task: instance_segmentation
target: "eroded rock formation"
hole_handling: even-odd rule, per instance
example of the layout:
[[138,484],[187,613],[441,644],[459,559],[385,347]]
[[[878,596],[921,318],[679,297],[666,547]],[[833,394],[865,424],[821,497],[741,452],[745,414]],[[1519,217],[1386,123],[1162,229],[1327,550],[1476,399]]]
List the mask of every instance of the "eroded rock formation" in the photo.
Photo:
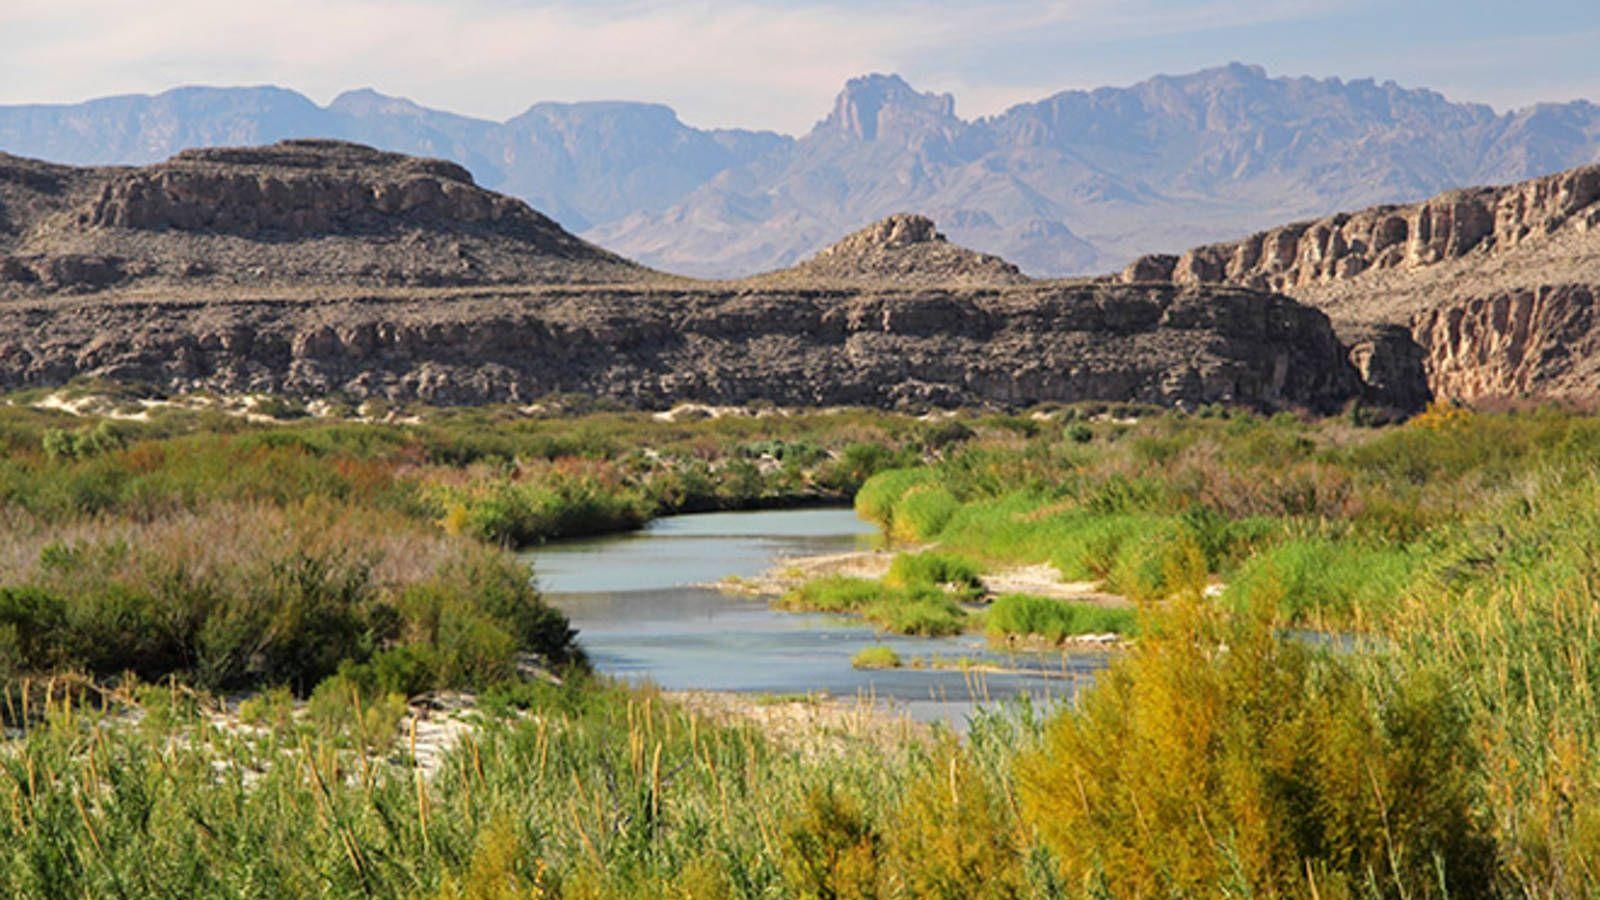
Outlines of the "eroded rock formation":
[[1268,230],[1237,242],[1200,247],[1177,257],[1146,257],[1129,266],[1118,279],[1125,283],[1225,284],[1283,292],[1327,311],[1343,329],[1397,325],[1407,328],[1417,346],[1415,352],[1391,341],[1373,345],[1361,364],[1400,369],[1413,354],[1423,361],[1430,390],[1440,397],[1474,400],[1502,397],[1592,396],[1600,384],[1592,352],[1600,342],[1592,307],[1600,286],[1600,166],[1590,166],[1514,185],[1452,192],[1413,206],[1386,206]]
[[941,234],[932,220],[921,215],[899,214],[883,219],[851,234],[797,266],[766,276],[761,280],[818,284],[975,285],[1019,284],[1029,281],[1016,266],[998,257],[954,245]]

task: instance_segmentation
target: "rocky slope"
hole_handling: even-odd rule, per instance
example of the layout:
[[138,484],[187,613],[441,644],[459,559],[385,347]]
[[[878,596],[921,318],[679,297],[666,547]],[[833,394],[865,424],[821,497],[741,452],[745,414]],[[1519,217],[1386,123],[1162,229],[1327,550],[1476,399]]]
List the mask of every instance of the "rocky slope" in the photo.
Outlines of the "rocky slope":
[[1594,303],[1600,292],[1600,166],[1589,166],[1508,186],[1454,191],[1411,206],[1383,206],[1280,227],[1234,242],[1200,247],[1178,256],[1150,256],[1137,261],[1121,274],[1122,282],[1169,282],[1185,285],[1227,284],[1286,293],[1328,312],[1345,330],[1399,328],[1408,331],[1425,363],[1429,386],[1436,395],[1471,400],[1545,395],[1593,397],[1600,388],[1600,330]]
[[635,265],[577,239],[523,202],[479,188],[469,173],[454,163],[400,156],[357,145],[323,141],[292,141],[261,148],[184,151],[163,164],[137,169],[69,169],[0,155],[0,295],[112,287],[178,287],[185,290],[290,285],[454,285],[628,280],[648,274]]
[[815,129],[797,139],[764,132],[692,128],[663,106],[635,103],[538,104],[505,123],[454,115],[367,90],[349,92],[324,108],[289,90],[184,88],[152,97],[117,97],[68,106],[0,107],[0,151],[78,164],[149,163],[188,147],[318,137],[353,139],[398,152],[446,158],[471,168],[486,186],[518,196],[590,240],[660,268],[706,276],[746,275],[793,264],[854,229],[904,209],[932,215],[957,242],[1010,259],[1035,276],[1106,271],[1151,251],[1173,251],[1284,222],[1377,203],[1413,202],[1448,188],[1525,179],[1600,160],[1600,108],[1588,102],[1547,104],[1505,113],[1391,83],[1271,77],[1256,67],[1233,65],[1112,88],[1064,92],[982,119],[961,118],[949,95],[921,93],[894,75],[852,79]]
[[923,217],[899,215],[853,235],[802,267],[741,283],[694,282],[651,272],[585,244],[520,202],[479,189],[459,166],[329,142],[292,142],[263,148],[195,151],[144,169],[70,169],[12,159],[0,166],[0,388],[52,385],[83,376],[140,381],[170,390],[266,391],[460,403],[531,400],[554,392],[583,392],[646,407],[693,401],[724,403],[1023,406],[1048,401],[1109,400],[1177,404],[1225,403],[1332,410],[1369,394],[1324,315],[1284,297],[1230,287],[1029,282],[1003,260],[953,246]]

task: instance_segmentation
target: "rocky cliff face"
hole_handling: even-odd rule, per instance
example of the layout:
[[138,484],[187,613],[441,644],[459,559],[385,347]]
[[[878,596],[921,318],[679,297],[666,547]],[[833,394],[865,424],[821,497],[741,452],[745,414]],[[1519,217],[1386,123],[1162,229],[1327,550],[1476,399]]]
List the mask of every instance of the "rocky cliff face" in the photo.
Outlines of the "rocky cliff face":
[[1535,242],[1568,227],[1584,232],[1600,229],[1600,166],[1590,166],[1506,187],[1453,191],[1411,206],[1383,206],[1267,230],[1238,241],[1196,248],[1176,257],[1144,257],[1124,271],[1123,281],[1170,280],[1182,284],[1234,284],[1264,290],[1282,291],[1351,280],[1371,271],[1423,269],[1476,254],[1485,257],[1504,253],[1530,241]]
[[684,401],[735,404],[761,400],[785,405],[1012,406],[1084,400],[1140,401],[1168,405],[1222,403],[1335,410],[1361,394],[1362,386],[1325,316],[1284,298],[1245,291],[1191,288],[1041,285],[1000,290],[840,291],[743,289],[540,291],[449,296],[448,301],[412,296],[339,301],[165,302],[140,301],[0,306],[0,388],[55,384],[80,376],[135,380],[174,390],[270,391],[313,396],[331,392],[448,404],[530,401],[555,392],[583,392],[653,409]]
[[1411,326],[1416,341],[1424,350],[1427,369],[1435,392],[1441,396],[1468,398],[1519,398],[1554,395],[1592,399],[1600,393],[1600,286],[1569,284],[1507,290],[1487,295],[1463,298],[1419,314]]
[[1345,329],[1401,326],[1410,332],[1414,350],[1387,339],[1364,349],[1366,363],[1399,371],[1412,356],[1421,360],[1432,394],[1465,400],[1539,396],[1591,396],[1600,384],[1594,299],[1600,291],[1600,166],[1589,166],[1513,185],[1452,192],[1412,206],[1385,206],[1272,229],[1239,241],[1197,248],[1179,256],[1153,256],[1139,259],[1119,276],[1123,283],[1227,284],[1283,292],[1325,310]]

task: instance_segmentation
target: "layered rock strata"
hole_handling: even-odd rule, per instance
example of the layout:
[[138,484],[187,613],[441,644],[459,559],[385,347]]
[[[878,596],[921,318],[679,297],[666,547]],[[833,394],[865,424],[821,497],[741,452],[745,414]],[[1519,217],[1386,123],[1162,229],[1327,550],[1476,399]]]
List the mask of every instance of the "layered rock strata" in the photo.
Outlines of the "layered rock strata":
[[1600,346],[1593,305],[1600,288],[1600,166],[1589,166],[1510,186],[1451,192],[1417,205],[1381,207],[1273,229],[1236,242],[1200,247],[1178,256],[1149,256],[1130,265],[1117,279],[1125,283],[1222,284],[1282,292],[1326,311],[1344,332],[1398,325],[1410,333],[1415,349],[1388,340],[1366,348],[1365,365],[1398,370],[1420,358],[1429,390],[1438,397],[1469,400],[1554,396],[1590,397],[1600,388],[1600,363],[1591,352]]

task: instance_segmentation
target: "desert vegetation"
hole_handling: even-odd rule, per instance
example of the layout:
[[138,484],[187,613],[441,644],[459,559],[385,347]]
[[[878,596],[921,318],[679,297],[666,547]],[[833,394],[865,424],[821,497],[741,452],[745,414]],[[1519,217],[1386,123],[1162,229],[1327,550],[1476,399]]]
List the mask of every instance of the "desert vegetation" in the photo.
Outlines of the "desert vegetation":
[[[853,412],[669,422],[627,413],[534,416],[509,410],[419,411],[414,423],[258,422],[182,408],[138,422],[84,417],[0,405],[0,659],[7,736],[0,748],[0,891],[23,897],[146,895],[866,897],[1316,896],[1323,897],[1592,896],[1600,892],[1600,675],[1600,418],[1556,407],[1488,412],[1443,407],[1384,428],[1209,410],[1189,415],[1078,408],[940,420]],[[1117,633],[1132,639],[1074,705],[987,709],[960,739],[938,731],[801,746],[589,673],[565,620],[542,601],[506,548],[555,536],[631,527],[665,512],[848,497],[903,548],[882,579],[830,578],[801,585],[778,603],[861,615],[908,634],[979,628],[998,637]],[[425,766],[408,732],[406,699],[453,688],[475,694],[470,728],[436,766]],[[1131,609],[983,590],[991,572],[1048,563],[1062,576],[1130,599]],[[880,649],[857,665],[906,664]]]

